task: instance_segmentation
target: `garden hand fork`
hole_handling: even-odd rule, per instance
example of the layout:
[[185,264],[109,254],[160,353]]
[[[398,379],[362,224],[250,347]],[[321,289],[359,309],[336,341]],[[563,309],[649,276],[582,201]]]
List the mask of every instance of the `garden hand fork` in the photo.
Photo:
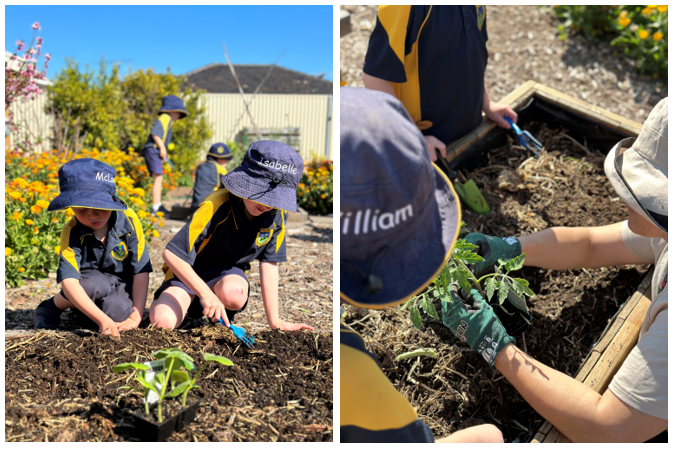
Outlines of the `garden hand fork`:
[[536,139],[527,131],[523,131],[508,117],[504,115],[504,118],[511,126],[513,130],[516,134],[519,142],[521,146],[530,151],[536,156],[540,157],[540,152],[543,148],[542,144]]
[[[237,339],[244,343],[248,348],[254,348],[255,341],[253,335],[247,333],[245,329],[241,327],[233,326],[235,325],[230,324],[229,327],[232,331]],[[221,317],[219,321],[223,326],[228,327]]]

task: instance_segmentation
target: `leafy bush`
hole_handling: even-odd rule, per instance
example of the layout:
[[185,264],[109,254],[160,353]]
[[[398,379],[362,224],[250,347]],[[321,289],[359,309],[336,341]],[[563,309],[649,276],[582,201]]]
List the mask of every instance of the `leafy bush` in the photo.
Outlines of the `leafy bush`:
[[596,39],[604,37],[611,38],[611,45],[622,48],[627,56],[634,59],[637,72],[652,74],[654,78],[663,77],[667,81],[668,67],[667,46],[668,38],[668,5],[630,6],[610,6],[606,5],[598,6],[582,5],[580,6],[555,6],[554,10],[557,16],[565,21],[560,27],[560,37],[564,39],[568,30],[578,32]]
[[[46,209],[52,199],[59,195],[58,168],[70,159],[92,158],[105,162],[116,169],[117,194],[137,213],[148,241],[159,235],[153,224],[163,225],[163,220],[150,216],[146,210],[146,203],[150,201],[151,189],[150,180],[142,157],[132,152],[126,153],[117,149],[102,152],[95,148],[81,151],[77,155],[47,152],[37,155],[13,151],[5,151],[5,281],[11,286],[21,285],[24,279],[39,279],[56,270],[60,252],[60,234],[63,227],[73,215],[72,210],[48,214]],[[164,186],[173,189],[173,174],[168,172]]]
[[113,65],[110,71],[102,61],[97,74],[90,70],[81,71],[77,63],[69,59],[66,67],[53,79],[53,85],[48,88],[49,101],[46,107],[47,112],[58,112],[64,119],[65,141],[70,140],[75,132],[81,133],[84,145],[101,148],[105,145],[110,148],[129,149],[141,149],[145,143],[164,96],[172,94],[181,97],[189,114],[186,118],[176,121],[173,127],[174,150],[169,150],[169,156],[179,172],[189,172],[198,160],[199,155],[212,135],[206,119],[205,107],[199,105],[203,92],[184,87],[185,79],[170,73],[158,74],[149,69],[145,71],[139,70],[121,78],[119,65]]
[[328,214],[333,212],[333,162],[330,160],[320,160],[316,159],[305,164],[304,171],[297,190],[297,204],[312,214]]

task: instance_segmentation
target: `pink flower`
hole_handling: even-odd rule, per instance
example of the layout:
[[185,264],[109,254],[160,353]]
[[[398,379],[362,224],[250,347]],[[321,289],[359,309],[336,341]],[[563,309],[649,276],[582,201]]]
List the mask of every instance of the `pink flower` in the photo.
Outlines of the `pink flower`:
[[41,29],[39,23],[40,22],[36,22],[32,25],[32,29],[36,30],[37,29]]
[[17,40],[16,43],[19,53],[24,48],[24,44],[21,40]]
[[43,40],[41,39],[43,38],[39,37],[37,39],[37,45],[41,45]]
[[47,53],[45,56],[46,61],[49,61],[51,58],[50,53]]

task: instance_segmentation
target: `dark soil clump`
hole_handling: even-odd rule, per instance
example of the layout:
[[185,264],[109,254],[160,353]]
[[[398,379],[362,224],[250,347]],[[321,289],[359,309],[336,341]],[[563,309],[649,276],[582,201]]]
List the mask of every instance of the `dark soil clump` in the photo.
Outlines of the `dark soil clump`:
[[[187,330],[169,331],[138,329],[125,332],[120,339],[85,331],[73,332],[43,332],[17,340],[6,341],[5,362],[5,441],[133,441],[133,420],[128,413],[134,410],[144,411],[141,393],[130,390],[117,390],[123,385],[135,383],[131,372],[115,374],[111,367],[122,362],[144,362],[152,359],[149,355],[158,349],[176,347],[193,357],[197,366],[202,367],[204,352],[225,356],[234,362],[234,367],[210,363],[197,381],[200,389],[193,389],[188,396],[188,405],[201,399],[196,421],[170,437],[168,441],[332,441],[333,393],[332,334],[322,333],[266,331],[255,334],[256,349],[242,348],[229,330],[221,327],[206,326]],[[180,410],[179,400],[165,400],[163,410],[164,419]]]
[[[497,370],[492,370],[478,354],[471,351],[437,320],[425,316],[423,332],[416,331],[400,307],[371,312],[346,305],[346,322],[362,335],[371,350],[378,356],[384,371],[394,385],[414,405],[420,419],[431,427],[437,439],[464,428],[484,423],[494,424],[502,431],[506,442],[527,442],[544,421]],[[520,125],[543,143],[546,149],[541,158],[533,158],[509,139],[508,145],[490,151],[480,168],[468,174],[479,186],[492,211],[485,216],[463,209],[464,230],[502,237],[526,235],[553,226],[600,226],[627,220],[627,208],[614,191],[603,171],[604,154],[570,140],[563,129],[551,130],[543,124],[529,123]],[[527,279],[536,296],[528,301],[533,320],[526,331],[517,335],[517,346],[541,362],[569,375],[574,375],[620,305],[632,295],[646,271],[642,265],[607,268],[558,271],[525,268],[515,276]],[[434,347],[440,356],[436,359],[423,357],[394,362],[396,355],[416,349]]]

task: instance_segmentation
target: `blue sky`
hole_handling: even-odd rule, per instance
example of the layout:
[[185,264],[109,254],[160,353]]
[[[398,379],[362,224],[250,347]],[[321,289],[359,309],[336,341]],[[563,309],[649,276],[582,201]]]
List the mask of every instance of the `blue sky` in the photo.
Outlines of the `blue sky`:
[[52,57],[46,76],[53,77],[65,66],[65,58],[74,58],[83,70],[86,64],[97,71],[102,57],[109,62],[120,62],[122,75],[131,70],[152,68],[155,72],[164,72],[168,66],[173,74],[182,74],[212,63],[226,63],[221,43],[225,43],[233,64],[271,64],[284,52],[277,65],[312,75],[323,73],[326,79],[333,80],[333,6],[5,6],[5,51],[16,51],[15,41],[21,39],[28,45],[33,37],[32,23],[39,22],[42,29],[35,35],[43,38],[43,53],[50,53]]

